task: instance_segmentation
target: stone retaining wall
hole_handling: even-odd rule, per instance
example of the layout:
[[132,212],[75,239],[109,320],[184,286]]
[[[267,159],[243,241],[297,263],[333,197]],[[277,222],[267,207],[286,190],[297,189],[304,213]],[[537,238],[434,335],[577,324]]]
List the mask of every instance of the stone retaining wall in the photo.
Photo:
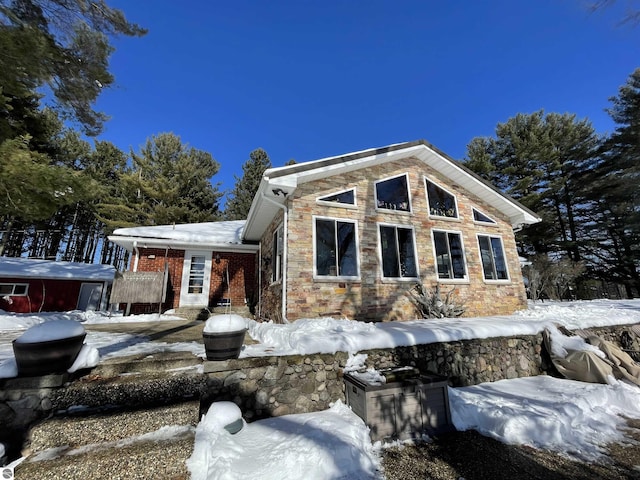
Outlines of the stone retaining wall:
[[[229,400],[239,404],[247,420],[287,414],[323,410],[336,400],[345,400],[342,373],[348,359],[347,353],[340,352],[334,355],[326,354],[254,358],[205,363],[205,373],[208,377],[206,393],[202,403],[205,409],[212,401]],[[542,334],[528,336],[506,337],[431,344],[359,352],[367,355],[365,367],[378,369],[408,365],[417,367],[420,371],[437,373],[449,377],[450,386],[465,386],[491,381],[553,373],[553,368],[543,345]],[[594,333],[619,345],[621,334],[629,329],[623,326],[589,329]],[[636,338],[636,349],[640,349]]]
[[[239,404],[247,421],[268,417],[324,410],[335,400],[344,400],[343,372],[349,355],[339,351],[335,355],[323,354],[250,358],[204,363],[204,373],[190,376],[193,388],[189,395],[201,395],[201,408],[203,413],[213,401],[229,400]],[[483,339],[365,351],[367,368],[379,369],[405,365],[416,366],[419,370],[447,376],[452,386],[463,386],[498,380],[550,373],[551,365],[542,343],[542,334],[538,335]],[[75,380],[65,375],[51,375],[46,377],[22,378],[0,381],[0,424],[15,434],[32,422],[62,407],[58,399],[68,397],[72,393],[92,388],[99,389],[105,402],[116,403],[101,384],[85,377]],[[624,345],[620,338],[629,331],[626,326],[590,329],[593,333],[624,347],[640,350],[638,338],[632,334],[632,345]],[[118,400],[126,407],[128,398],[138,398],[141,387],[132,379],[127,385],[119,386]],[[175,387],[182,391],[175,394],[185,393],[184,385]]]
[[[240,405],[246,420],[328,409],[331,402],[344,399],[343,373],[349,355],[340,351],[336,355],[326,354],[254,358],[205,363],[204,372],[208,376],[206,392],[202,402],[204,410],[214,401],[228,400]],[[548,371],[549,362],[545,360],[542,347],[542,334],[529,336],[430,344],[359,352],[367,355],[365,366],[377,370],[390,367],[411,365],[422,371],[448,376],[452,386],[462,386],[510,378],[524,377],[542,374]]]

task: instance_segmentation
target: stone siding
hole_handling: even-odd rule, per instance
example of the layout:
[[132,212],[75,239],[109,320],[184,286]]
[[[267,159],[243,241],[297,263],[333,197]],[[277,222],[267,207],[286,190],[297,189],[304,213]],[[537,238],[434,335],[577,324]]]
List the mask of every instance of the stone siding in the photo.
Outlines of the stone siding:
[[277,323],[282,323],[282,280],[273,281],[273,272],[275,259],[273,258],[273,239],[276,229],[283,225],[284,214],[279,212],[266,230],[261,242],[262,270],[261,275],[261,283],[259,287],[261,293],[259,309],[259,315],[260,319]]
[[[426,286],[432,288],[439,282],[443,291],[455,289],[453,296],[457,303],[465,303],[467,316],[508,314],[526,307],[526,296],[512,227],[500,213],[456,185],[450,185],[436,172],[417,159],[410,158],[300,185],[288,201],[287,320],[309,317],[337,316],[368,321],[416,319],[416,312],[407,295],[414,281],[381,279],[378,242],[378,222],[414,228],[419,275]],[[360,266],[360,277],[357,281],[331,280],[313,277],[313,242],[314,216],[357,221],[358,251]],[[437,281],[432,234],[433,229],[459,232],[462,237],[468,275],[468,281]],[[375,181],[408,173],[412,212],[384,211],[376,209],[374,197]],[[484,280],[477,238],[478,233],[502,237],[510,277],[508,281],[488,282]],[[425,177],[442,186],[455,195],[458,203],[459,219],[429,218],[425,184]],[[317,198],[350,188],[356,188],[356,209],[318,204]],[[496,220],[496,225],[479,224],[473,221],[472,206]],[[263,238],[263,256],[267,251],[274,231],[270,228]],[[265,303],[262,310],[265,317],[269,318],[271,304]]]

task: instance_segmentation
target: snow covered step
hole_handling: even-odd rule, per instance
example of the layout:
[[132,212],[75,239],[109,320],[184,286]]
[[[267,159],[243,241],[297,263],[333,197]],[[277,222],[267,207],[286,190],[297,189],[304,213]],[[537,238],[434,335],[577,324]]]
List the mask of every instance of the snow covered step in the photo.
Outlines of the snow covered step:
[[91,371],[91,375],[105,377],[117,375],[124,373],[147,372],[156,372],[161,371],[174,372],[183,370],[196,369],[203,364],[204,359],[186,351],[179,351],[173,352],[169,351],[163,352],[159,351],[152,354],[145,353],[136,355],[109,358],[100,362],[98,366]]
[[172,426],[189,427],[195,427],[199,421],[200,401],[190,401],[160,407],[129,411],[106,411],[102,413],[83,415],[81,410],[77,413],[53,417],[35,426],[30,430],[29,439],[29,450],[32,455],[40,453],[48,449],[76,449],[85,445],[105,443],[121,442],[127,439],[138,437]]
[[15,478],[47,480],[92,480],[118,478],[130,480],[153,480],[175,479],[185,480],[189,477],[186,461],[193,451],[194,439],[194,427],[184,425],[180,427],[165,428],[136,437],[129,437],[116,442],[92,444],[73,449],[48,449],[30,457],[18,466],[15,471]]

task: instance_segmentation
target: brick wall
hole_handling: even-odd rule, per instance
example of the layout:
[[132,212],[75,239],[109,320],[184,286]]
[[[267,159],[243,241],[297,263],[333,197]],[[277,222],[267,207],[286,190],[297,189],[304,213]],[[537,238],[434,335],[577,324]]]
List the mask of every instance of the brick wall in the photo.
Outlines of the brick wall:
[[[210,303],[214,304],[223,299],[230,299],[233,306],[244,306],[246,301],[252,302],[255,298],[256,288],[256,255],[252,253],[239,253],[221,252],[213,251],[212,268],[210,286]],[[227,269],[228,267],[229,285],[226,280]]]
[[[256,255],[252,253],[220,252],[213,251],[212,255],[209,298],[209,306],[213,306],[222,299],[230,299],[233,306],[244,306],[247,299],[251,302],[255,302],[256,290]],[[165,252],[169,275],[166,301],[162,307],[162,311],[179,307],[185,250],[140,248],[138,264],[138,271],[163,271],[165,264]],[[157,312],[159,306],[147,304],[133,304],[130,313],[138,313]],[[226,272],[228,266],[229,286],[226,281]],[[135,265],[135,253],[131,266]],[[219,262],[215,259],[219,255]]]
[[[431,232],[433,228],[461,232],[468,273],[468,282],[440,282],[443,292],[455,287],[454,300],[465,303],[467,316],[507,314],[526,306],[526,297],[512,227],[503,215],[456,185],[451,185],[437,172],[415,158],[402,160],[300,185],[289,200],[287,286],[287,316],[289,320],[327,315],[340,316],[361,320],[399,320],[415,318],[416,314],[407,294],[413,281],[382,280],[379,263],[377,222],[414,226],[419,274],[425,285],[433,288],[437,282],[434,254]],[[313,278],[313,214],[332,218],[357,220],[360,266],[360,279],[356,281],[335,281]],[[506,282],[494,283],[484,281],[477,239],[478,232],[501,237],[506,254],[510,279]],[[393,211],[379,211],[375,209],[374,181],[408,173],[412,213]],[[425,176],[457,196],[459,219],[429,218],[424,180]],[[355,186],[357,209],[344,208],[317,204],[316,198]],[[472,206],[497,221],[496,225],[481,225],[473,222]],[[275,223],[263,238],[263,256],[269,249]],[[269,317],[272,304],[263,302],[263,315]],[[263,294],[275,295],[274,289],[262,286]]]

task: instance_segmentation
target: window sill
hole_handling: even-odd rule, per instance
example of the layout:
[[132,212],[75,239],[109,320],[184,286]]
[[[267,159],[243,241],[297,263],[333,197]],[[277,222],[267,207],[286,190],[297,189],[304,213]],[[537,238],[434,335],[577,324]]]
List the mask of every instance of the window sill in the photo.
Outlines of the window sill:
[[441,278],[437,279],[437,282],[443,284],[463,284],[468,285],[472,282],[467,278],[463,279],[439,279]]
[[408,211],[393,209],[388,209],[376,207],[376,213],[385,214],[395,214],[411,216],[413,215],[413,211]]
[[361,283],[361,277],[351,277],[329,276],[313,276],[313,282],[334,283]]
[[396,283],[414,283],[420,281],[419,277],[381,277],[381,280],[380,278],[381,283],[389,283],[387,284]]
[[446,217],[429,215],[429,219],[435,221],[439,220],[447,222],[462,223],[462,219],[458,217]]
[[315,204],[319,205],[332,208],[338,208],[356,210],[358,209],[358,206],[354,204],[350,204],[334,202],[327,202],[319,200],[317,200]]
[[475,221],[473,222],[475,225],[482,226],[496,228],[499,226],[497,223],[491,223]]

